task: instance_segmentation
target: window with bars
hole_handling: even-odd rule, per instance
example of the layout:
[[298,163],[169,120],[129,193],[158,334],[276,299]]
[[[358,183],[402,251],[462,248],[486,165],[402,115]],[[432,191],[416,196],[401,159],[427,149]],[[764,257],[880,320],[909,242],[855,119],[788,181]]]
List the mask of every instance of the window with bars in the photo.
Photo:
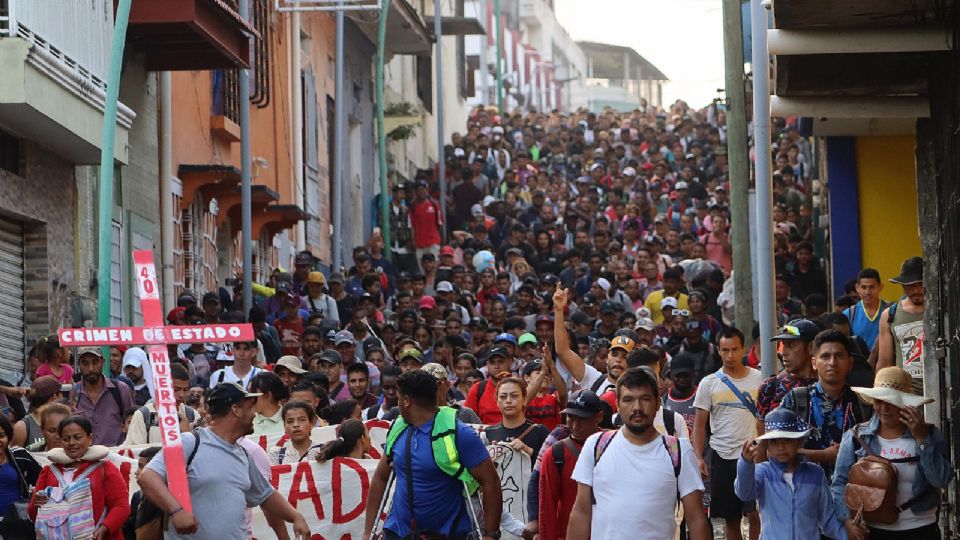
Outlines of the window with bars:
[[[268,0],[253,0],[245,17],[260,35],[250,42],[251,64],[249,76],[250,103],[260,108],[269,106],[271,93],[270,88],[269,15]],[[224,116],[239,124],[239,70],[215,70],[213,74],[212,81],[213,103],[213,114]],[[227,5],[237,12],[238,8],[236,0],[226,0]]]

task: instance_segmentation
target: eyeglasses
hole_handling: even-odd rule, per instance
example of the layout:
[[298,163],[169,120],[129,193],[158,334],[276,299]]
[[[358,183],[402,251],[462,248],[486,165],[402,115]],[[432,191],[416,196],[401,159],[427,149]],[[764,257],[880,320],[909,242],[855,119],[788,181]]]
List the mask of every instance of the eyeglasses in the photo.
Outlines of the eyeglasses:
[[800,330],[796,327],[791,325],[785,325],[783,328],[783,332],[790,335],[795,336],[800,336],[801,334]]
[[672,312],[675,316],[688,317],[690,316],[690,312],[689,310],[681,309],[676,309]]

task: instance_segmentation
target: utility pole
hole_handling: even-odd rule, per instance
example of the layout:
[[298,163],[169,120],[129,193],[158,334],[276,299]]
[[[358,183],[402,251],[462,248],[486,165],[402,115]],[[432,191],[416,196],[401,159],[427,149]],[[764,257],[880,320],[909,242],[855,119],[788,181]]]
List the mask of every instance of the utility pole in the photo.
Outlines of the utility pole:
[[741,13],[741,0],[723,0],[723,33],[724,39],[727,155],[729,164],[730,202],[731,211],[735,306],[735,325],[749,337],[753,323],[752,270],[750,248],[749,197],[749,157],[744,67],[743,32]]
[[502,31],[501,8],[501,0],[494,0],[494,14],[495,22],[494,26],[496,34],[496,89],[497,95],[496,95],[498,111],[502,118],[504,113],[503,104],[503,80],[502,65],[501,61],[503,53]]
[[334,152],[334,198],[333,219],[332,272],[341,272],[342,263],[343,229],[342,207],[344,199],[343,194],[345,183],[343,176],[343,156],[345,132],[344,127],[345,104],[344,85],[344,17],[343,9],[345,5],[344,0],[339,0],[335,16],[336,26],[335,45],[335,115]]
[[[252,278],[252,173],[251,169],[252,161],[250,131],[249,71],[245,69],[239,69],[239,97],[241,140],[241,224],[242,234],[243,310],[244,316],[248,316],[253,304]],[[246,21],[249,14],[249,0],[239,0],[239,9],[241,17]]]
[[436,42],[435,61],[436,82],[435,86],[437,95],[436,100],[437,137],[438,153],[438,176],[440,195],[440,206],[442,219],[441,236],[445,244],[447,240],[447,229],[448,225],[446,207],[446,170],[444,140],[444,112],[443,89],[442,48],[442,5],[440,0],[434,0],[434,29]]
[[773,246],[771,150],[771,130],[769,81],[769,59],[767,39],[768,16],[762,0],[751,0],[750,4],[752,41],[753,108],[754,143],[755,147],[757,239],[758,273],[756,277],[758,285],[761,364],[762,372],[765,377],[775,374],[775,349],[771,341],[777,321],[775,313]]

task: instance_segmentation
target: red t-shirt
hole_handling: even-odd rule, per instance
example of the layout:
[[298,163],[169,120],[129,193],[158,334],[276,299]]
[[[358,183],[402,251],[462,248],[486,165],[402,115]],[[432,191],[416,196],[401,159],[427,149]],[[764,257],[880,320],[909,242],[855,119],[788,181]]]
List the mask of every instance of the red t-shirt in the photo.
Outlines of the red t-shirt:
[[543,425],[551,431],[559,425],[561,408],[559,401],[554,393],[550,393],[540,396],[535,396],[526,407],[526,418],[531,422]]
[[300,341],[304,328],[303,320],[298,316],[295,317],[286,319],[278,318],[273,322],[273,326],[276,327],[279,335],[282,355],[289,355],[300,356]]
[[603,393],[599,398],[609,404],[614,414],[618,412],[616,392],[611,389]]
[[[484,425],[494,425],[502,422],[502,415],[497,404],[496,397],[496,385],[490,378],[472,385],[464,405],[476,412]],[[482,396],[479,395],[479,390],[481,386],[485,387]]]
[[420,249],[441,244],[441,239],[439,227],[443,224],[439,206],[436,202],[428,198],[421,201],[414,201],[409,213],[413,231],[414,243],[416,248]]

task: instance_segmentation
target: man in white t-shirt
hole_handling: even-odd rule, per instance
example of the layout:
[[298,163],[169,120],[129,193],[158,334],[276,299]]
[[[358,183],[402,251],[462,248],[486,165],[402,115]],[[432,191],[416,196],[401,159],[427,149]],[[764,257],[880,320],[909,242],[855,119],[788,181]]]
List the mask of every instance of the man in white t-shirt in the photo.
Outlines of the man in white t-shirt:
[[[763,380],[760,372],[743,364],[744,335],[737,328],[728,327],[718,334],[717,348],[722,360],[722,369],[705,376],[698,386],[694,402],[696,412],[692,442],[701,474],[709,476],[711,490],[710,517],[725,519],[725,537],[729,540],[742,540],[741,520],[743,516],[747,516],[750,524],[750,538],[757,538],[760,530],[759,516],[754,503],[745,504],[737,498],[734,489],[737,461],[745,443],[757,437],[758,425],[756,403],[759,387]],[[704,443],[706,436],[706,426],[708,419],[711,427],[709,459],[704,459]]]
[[[252,378],[262,370],[252,365],[259,351],[259,345],[258,341],[234,343],[231,349],[233,363],[212,373],[210,377],[209,385],[211,389],[224,382],[237,382],[245,389]],[[231,355],[226,354],[217,358],[229,362]]]
[[[666,539],[673,538],[676,530],[675,512],[678,498],[684,509],[691,540],[705,540],[710,537],[709,525],[703,511],[702,494],[703,487],[692,448],[686,439],[664,438],[654,427],[654,418],[660,405],[657,379],[642,368],[631,368],[623,374],[617,384],[618,407],[625,425],[612,435],[595,434],[587,438],[571,477],[578,482],[577,496],[570,517],[566,538],[570,540],[632,540],[637,538]],[[680,453],[675,467],[671,451]],[[676,497],[666,496],[675,492]]]

